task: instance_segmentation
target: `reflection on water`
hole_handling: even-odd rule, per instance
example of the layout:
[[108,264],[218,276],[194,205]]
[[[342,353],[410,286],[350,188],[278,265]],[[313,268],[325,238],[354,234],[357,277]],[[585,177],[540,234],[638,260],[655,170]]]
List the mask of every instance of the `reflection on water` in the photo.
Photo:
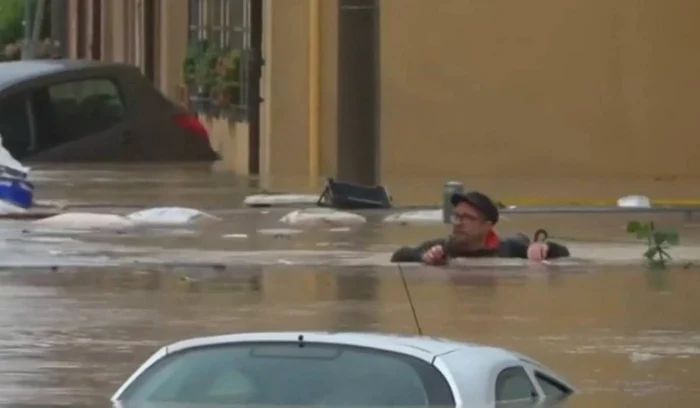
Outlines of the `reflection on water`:
[[[259,261],[254,265],[163,268],[135,265],[129,269],[112,267],[27,269],[7,267],[0,271],[0,405],[21,404],[81,406],[101,406],[125,378],[161,345],[187,337],[255,330],[378,330],[402,333],[417,332],[397,268],[385,266],[340,266],[266,265]],[[700,317],[695,298],[700,291],[699,269],[647,272],[640,268],[587,270],[551,267],[501,271],[494,269],[451,271],[435,268],[405,268],[406,275],[423,331],[428,334],[492,344],[520,351],[559,371],[583,391],[571,401],[571,407],[692,407],[700,404]],[[223,223],[202,230],[141,234],[94,234],[88,237],[26,237],[15,224],[5,224],[0,247],[3,265],[20,265],[44,256],[57,256],[49,246],[60,242],[62,252],[96,248],[90,257],[106,264],[108,256],[96,257],[105,248],[163,248],[193,257],[200,250],[236,250],[247,251],[292,249],[384,251],[446,233],[444,227],[408,228],[382,226],[375,222],[349,232],[314,230],[285,239],[255,232],[260,228],[283,228],[277,221],[285,210],[257,210],[226,215]],[[34,174],[41,199],[67,199],[74,204],[122,206],[184,205],[217,210],[238,208],[244,195],[256,189],[256,183],[226,175],[212,175],[207,168],[163,167],[72,170],[39,170]],[[545,227],[554,235],[572,240],[625,241],[625,216],[552,216],[504,217],[498,228],[505,234]],[[681,216],[654,217],[661,224],[680,228],[684,243],[700,242],[699,228]],[[404,190],[409,197],[412,184],[392,185],[392,192]],[[424,191],[424,203],[440,196],[438,186],[434,194]],[[224,237],[228,234],[244,235],[248,238]]]

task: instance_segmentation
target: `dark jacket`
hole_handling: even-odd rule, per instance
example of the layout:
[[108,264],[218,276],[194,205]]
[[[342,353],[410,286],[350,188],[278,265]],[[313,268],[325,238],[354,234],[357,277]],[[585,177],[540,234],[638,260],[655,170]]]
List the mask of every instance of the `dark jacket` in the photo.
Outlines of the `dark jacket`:
[[[522,258],[527,259],[527,251],[531,242],[529,238],[523,234],[517,234],[516,236],[501,239],[494,232],[487,240],[486,248],[478,251],[465,251],[451,244],[449,238],[436,239],[424,242],[416,247],[403,247],[398,249],[391,257],[391,262],[399,262],[403,263],[422,262],[422,257],[425,252],[436,245],[442,245],[448,259],[462,257],[466,258],[489,257],[512,258]],[[567,257],[570,255],[567,247],[562,244],[550,241],[546,241],[549,247],[547,259]]]

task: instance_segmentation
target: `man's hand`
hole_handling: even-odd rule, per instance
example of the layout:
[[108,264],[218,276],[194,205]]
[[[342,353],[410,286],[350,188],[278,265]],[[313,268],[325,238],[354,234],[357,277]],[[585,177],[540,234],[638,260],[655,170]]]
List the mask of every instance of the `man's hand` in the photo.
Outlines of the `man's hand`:
[[537,242],[531,244],[528,248],[527,255],[528,259],[536,261],[542,261],[547,259],[549,248],[547,244],[542,242]]
[[425,252],[422,257],[423,263],[430,265],[443,265],[447,264],[447,257],[445,256],[444,249],[442,245],[435,245]]

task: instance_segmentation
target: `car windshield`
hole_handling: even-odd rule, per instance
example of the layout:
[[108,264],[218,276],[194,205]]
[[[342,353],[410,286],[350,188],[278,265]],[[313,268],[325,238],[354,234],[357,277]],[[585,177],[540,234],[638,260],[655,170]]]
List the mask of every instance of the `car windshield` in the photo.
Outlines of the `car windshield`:
[[339,406],[371,407],[388,406],[420,407],[433,406],[454,406],[455,402],[446,380],[434,366],[422,360],[402,354],[352,346],[305,343],[302,348],[298,343],[241,343],[222,346],[196,348],[172,354],[159,361],[137,378],[120,396],[119,401],[123,407],[155,407],[176,404],[208,405]]

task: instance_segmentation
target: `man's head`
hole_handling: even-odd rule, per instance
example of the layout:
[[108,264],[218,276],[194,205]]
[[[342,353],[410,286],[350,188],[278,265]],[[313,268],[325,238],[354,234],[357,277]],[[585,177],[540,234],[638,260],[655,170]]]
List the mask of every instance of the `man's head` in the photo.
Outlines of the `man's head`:
[[471,242],[485,239],[498,221],[499,217],[499,212],[497,207],[488,196],[477,191],[473,191],[465,194],[461,193],[456,193],[451,198],[451,202],[454,207],[452,218],[453,229],[452,234],[454,239]]

